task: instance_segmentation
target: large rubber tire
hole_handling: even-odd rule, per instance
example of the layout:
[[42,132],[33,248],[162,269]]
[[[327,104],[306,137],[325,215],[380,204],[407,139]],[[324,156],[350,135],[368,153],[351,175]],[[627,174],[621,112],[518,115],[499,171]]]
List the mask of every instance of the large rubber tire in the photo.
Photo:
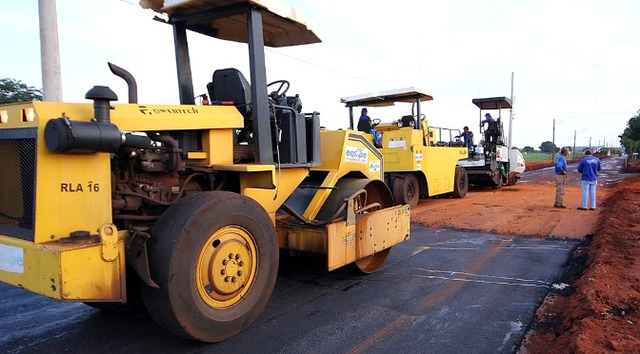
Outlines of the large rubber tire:
[[396,204],[409,204],[412,209],[417,206],[419,201],[420,195],[420,191],[418,179],[415,174],[411,173],[407,173],[402,177],[395,177],[393,184],[393,194],[394,200]]
[[464,198],[468,192],[469,186],[469,181],[467,173],[464,168],[460,166],[456,166],[454,178],[454,188],[452,194],[453,198]]
[[145,306],[150,314],[162,327],[184,338],[207,342],[218,342],[237,334],[251,325],[264,309],[274,287],[277,274],[279,253],[272,221],[263,208],[252,199],[235,193],[218,191],[200,193],[182,199],[163,213],[153,227],[148,245],[152,279],[160,286],[159,290],[143,285],[142,294]]

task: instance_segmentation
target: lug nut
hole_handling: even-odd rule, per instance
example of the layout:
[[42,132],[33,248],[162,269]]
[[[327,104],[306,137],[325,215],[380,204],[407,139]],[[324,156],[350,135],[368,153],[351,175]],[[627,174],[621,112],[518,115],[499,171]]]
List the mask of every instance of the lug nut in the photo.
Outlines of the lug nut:
[[224,259],[222,262],[223,265],[227,265],[228,261],[227,259]]
[[230,276],[226,276],[225,278],[225,282],[229,282],[231,279],[231,277]]
[[240,270],[238,270],[237,275],[238,276],[242,276],[243,272]]
[[235,259],[238,260],[241,258],[240,254],[236,254]]
[[236,277],[232,277],[231,281],[234,283],[238,280],[237,279]]
[[233,253],[230,253],[228,258],[230,259],[234,259],[234,257]]
[[221,275],[225,275],[226,274],[226,270],[224,269],[221,270]]
[[244,266],[244,262],[242,261],[240,261],[238,265],[241,267]]

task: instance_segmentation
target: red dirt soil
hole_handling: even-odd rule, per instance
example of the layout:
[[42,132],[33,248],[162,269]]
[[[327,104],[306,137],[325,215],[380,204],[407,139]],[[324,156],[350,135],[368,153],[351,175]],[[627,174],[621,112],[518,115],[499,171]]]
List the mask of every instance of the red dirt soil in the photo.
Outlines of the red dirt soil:
[[[576,210],[580,199],[580,188],[577,181],[568,184],[565,197],[566,209],[553,208],[555,187],[552,174],[546,179],[493,190],[471,190],[464,199],[424,199],[412,212],[412,220],[430,227],[443,227],[478,230],[506,235],[527,235],[533,237],[551,237],[585,239],[584,246],[578,247],[568,268],[567,279],[562,279],[570,286],[562,290],[552,290],[536,313],[536,319],[520,350],[522,354],[555,353],[640,353],[640,224],[640,176],[628,177],[610,188],[598,187],[598,204],[596,212]],[[527,164],[527,171],[549,166],[549,162]],[[635,172],[640,172],[639,164],[628,168]]]

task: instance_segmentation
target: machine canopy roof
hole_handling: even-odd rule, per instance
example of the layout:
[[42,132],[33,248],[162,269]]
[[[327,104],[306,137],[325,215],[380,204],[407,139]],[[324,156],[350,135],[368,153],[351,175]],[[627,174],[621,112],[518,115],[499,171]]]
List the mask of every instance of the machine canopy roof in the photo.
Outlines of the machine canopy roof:
[[433,97],[429,94],[415,87],[407,87],[409,88],[396,89],[378,92],[379,93],[369,93],[360,95],[341,98],[341,103],[345,103],[347,107],[364,106],[376,107],[393,106],[395,102],[403,102],[412,103],[417,101],[415,100],[424,101],[433,100]]
[[140,6],[161,13],[169,15],[169,22],[184,22],[187,29],[209,36],[225,40],[247,43],[247,9],[252,8],[261,8],[264,38],[264,45],[271,47],[281,47],[317,43],[322,42],[304,21],[296,10],[275,0],[140,0]]
[[508,108],[512,108],[512,104],[510,99],[505,97],[493,97],[491,98],[481,98],[473,99],[472,102],[474,104],[478,107],[483,110],[490,110]]

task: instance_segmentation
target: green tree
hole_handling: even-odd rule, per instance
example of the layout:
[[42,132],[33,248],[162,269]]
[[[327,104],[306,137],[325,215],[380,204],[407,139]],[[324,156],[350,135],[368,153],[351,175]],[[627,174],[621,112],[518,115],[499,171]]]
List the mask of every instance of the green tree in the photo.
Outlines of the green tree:
[[35,88],[27,85],[19,80],[8,78],[0,79],[0,104],[11,103],[38,101],[42,101],[42,94],[41,90]]
[[522,152],[531,153],[535,152],[535,149],[533,147],[529,146],[525,146],[522,150]]
[[550,141],[546,141],[542,143],[539,148],[542,153],[549,153],[554,152],[557,150],[557,146],[552,142]]
[[621,145],[624,146],[627,153],[630,154],[637,152],[640,147],[640,109],[635,117],[630,118],[624,131],[621,135],[619,135]]

